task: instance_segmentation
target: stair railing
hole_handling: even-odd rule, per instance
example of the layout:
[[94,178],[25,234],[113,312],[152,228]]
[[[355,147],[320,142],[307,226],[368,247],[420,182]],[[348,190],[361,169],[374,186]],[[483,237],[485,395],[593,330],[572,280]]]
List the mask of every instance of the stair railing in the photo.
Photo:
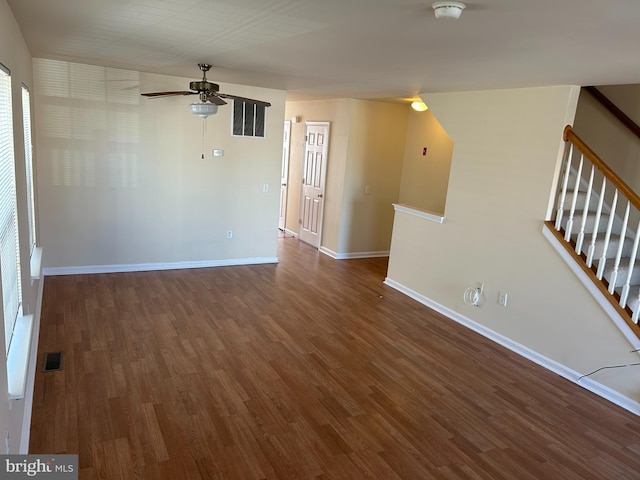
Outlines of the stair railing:
[[640,242],[640,197],[574,132],[571,126],[566,126],[563,133],[566,146],[564,161],[555,208],[555,219],[546,223],[585,270],[594,280],[627,322],[639,336],[638,319],[640,315],[640,267],[637,259]]

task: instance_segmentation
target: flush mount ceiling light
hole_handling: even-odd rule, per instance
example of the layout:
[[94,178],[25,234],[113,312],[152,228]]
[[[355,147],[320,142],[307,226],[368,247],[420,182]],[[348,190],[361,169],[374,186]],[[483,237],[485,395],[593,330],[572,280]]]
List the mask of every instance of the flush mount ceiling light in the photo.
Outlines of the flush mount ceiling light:
[[457,19],[461,16],[462,12],[466,7],[465,3],[454,1],[440,1],[432,4],[432,8],[434,9],[435,16],[438,20],[440,18]]
[[415,101],[411,103],[411,107],[416,111],[421,112],[426,111],[428,108],[426,104],[424,102],[420,101]]
[[218,105],[211,103],[205,102],[200,103],[190,103],[190,109],[191,113],[199,116],[205,120],[209,115],[213,115],[217,113]]

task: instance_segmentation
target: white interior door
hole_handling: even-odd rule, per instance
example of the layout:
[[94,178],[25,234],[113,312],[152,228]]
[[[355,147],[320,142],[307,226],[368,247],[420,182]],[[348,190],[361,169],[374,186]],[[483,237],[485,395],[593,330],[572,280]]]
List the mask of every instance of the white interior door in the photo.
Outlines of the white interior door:
[[329,131],[329,122],[306,122],[306,131],[305,154],[301,198],[299,239],[316,247],[320,247],[321,232],[324,204],[325,184],[328,153]]
[[283,146],[282,158],[281,175],[280,209],[279,210],[279,229],[284,231],[285,227],[287,200],[287,187],[288,179],[289,159],[290,143],[291,121],[287,120],[284,123]]

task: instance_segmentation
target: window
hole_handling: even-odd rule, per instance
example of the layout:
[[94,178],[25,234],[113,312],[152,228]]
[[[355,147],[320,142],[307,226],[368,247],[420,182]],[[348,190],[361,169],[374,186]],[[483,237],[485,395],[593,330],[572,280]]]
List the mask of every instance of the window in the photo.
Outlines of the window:
[[27,195],[27,205],[29,228],[29,235],[30,255],[32,255],[37,242],[36,235],[35,208],[34,179],[33,174],[32,146],[31,125],[31,114],[30,93],[27,87],[22,85],[22,101],[23,123],[24,138],[25,160],[26,181]]
[[20,312],[21,296],[21,285],[19,257],[17,217],[17,205],[15,179],[14,150],[12,121],[11,78],[10,73],[4,66],[0,65],[0,266],[2,286],[2,296],[5,331],[6,352],[8,353],[12,338],[15,324]]
[[234,100],[233,107],[232,132],[234,136],[257,137],[265,138],[265,121],[266,109],[265,105],[255,104],[241,100]]

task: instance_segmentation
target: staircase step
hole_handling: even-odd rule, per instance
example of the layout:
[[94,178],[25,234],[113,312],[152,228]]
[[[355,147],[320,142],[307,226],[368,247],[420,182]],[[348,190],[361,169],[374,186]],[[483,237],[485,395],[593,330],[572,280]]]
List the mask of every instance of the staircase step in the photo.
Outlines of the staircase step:
[[[640,302],[638,298],[640,291],[640,285],[632,285],[630,288],[626,304],[634,313],[638,307]],[[621,287],[615,290],[619,293],[621,293]]]
[[[610,238],[609,244],[605,255],[607,259],[615,258],[620,241],[620,237],[612,235]],[[597,238],[594,247],[594,263],[597,263],[597,260],[602,257],[605,242],[604,235]],[[621,255],[628,258],[631,254],[633,246],[633,239],[629,237],[625,237]],[[588,247],[591,241],[591,235],[586,235],[582,248],[584,253],[588,252]],[[575,242],[577,234],[571,236]],[[640,262],[637,266],[640,267]]]
[[[576,210],[581,212],[584,208],[586,202],[587,196],[585,191],[578,191],[576,195]],[[564,204],[565,207],[570,207],[572,204],[574,193],[573,191],[566,193]]]
[[[622,287],[626,282],[629,269],[629,265],[630,257],[622,257],[618,269],[618,273],[615,284],[615,287]],[[636,260],[633,273],[629,284],[634,285],[640,284],[640,261]],[[607,261],[604,273],[604,277],[607,281],[611,280],[614,269],[615,258],[612,258]]]
[[[569,189],[573,189],[575,185],[576,179],[576,171],[571,171],[568,178],[567,187]],[[582,183],[584,182],[580,182],[579,187],[580,188],[582,188]]]
[[[588,212],[585,225],[585,233],[592,233],[594,229],[596,218],[595,212]],[[602,233],[606,232],[609,214],[601,214],[598,226],[598,233]],[[574,233],[578,232],[582,223],[582,212],[575,212],[574,217],[572,231]],[[561,222],[562,228],[566,229],[569,216],[569,212],[565,211]]]

